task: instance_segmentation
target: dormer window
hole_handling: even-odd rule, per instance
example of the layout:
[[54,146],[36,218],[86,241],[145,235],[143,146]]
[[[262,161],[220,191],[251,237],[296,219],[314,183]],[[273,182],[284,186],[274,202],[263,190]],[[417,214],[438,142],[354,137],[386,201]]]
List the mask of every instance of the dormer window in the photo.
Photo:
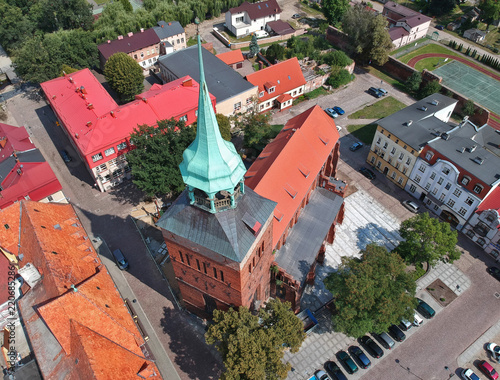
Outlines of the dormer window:
[[478,184],[476,184],[473,189],[473,190],[476,194],[480,194],[483,189],[483,186],[482,186]]
[[447,167],[443,167],[442,172],[446,175],[448,175],[450,173],[450,169]]
[[470,183],[471,178],[467,176],[464,176],[462,179],[462,184],[464,185],[468,185],[469,181]]
[[427,153],[426,151],[425,159],[428,161],[430,161],[432,158],[434,154],[433,153],[433,152],[428,151]]
[[274,93],[275,89],[275,86],[268,88],[268,93]]
[[263,97],[264,95],[264,91],[260,91],[262,92],[259,92],[259,98]]

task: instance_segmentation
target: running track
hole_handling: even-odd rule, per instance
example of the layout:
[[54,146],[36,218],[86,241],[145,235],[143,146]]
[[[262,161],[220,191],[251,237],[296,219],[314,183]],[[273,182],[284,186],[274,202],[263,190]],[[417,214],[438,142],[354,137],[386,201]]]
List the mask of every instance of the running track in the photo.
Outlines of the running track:
[[[467,59],[460,57],[452,55],[439,53],[429,53],[427,54],[423,54],[412,58],[408,63],[409,66],[414,67],[417,62],[423,59],[427,58],[436,57],[453,59],[458,61],[469,66],[482,73],[493,78],[498,81],[500,81],[500,75],[495,74],[481,66],[474,63]],[[496,129],[500,129],[500,124],[491,118],[488,119],[488,124]],[[497,114],[491,113],[493,115],[498,118],[500,118]]]

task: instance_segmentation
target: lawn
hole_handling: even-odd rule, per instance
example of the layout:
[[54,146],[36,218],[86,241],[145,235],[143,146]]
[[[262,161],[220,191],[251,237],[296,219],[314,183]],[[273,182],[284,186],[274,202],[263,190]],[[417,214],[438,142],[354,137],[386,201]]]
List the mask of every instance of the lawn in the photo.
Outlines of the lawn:
[[371,75],[375,76],[380,79],[392,86],[393,86],[399,89],[403,89],[404,88],[404,84],[398,80],[379,70],[372,66],[364,67],[364,69],[368,71]]
[[431,53],[436,53],[447,54],[459,57],[463,57],[461,54],[453,50],[447,48],[443,46],[431,43],[404,56],[399,59],[402,62],[406,64],[410,61],[411,58],[424,54]]
[[426,58],[421,60],[416,63],[415,68],[417,70],[421,72],[425,69],[432,71],[438,67],[445,63],[444,58],[436,57],[432,57],[430,58]]
[[358,139],[367,145],[371,145],[374,136],[378,125],[371,123],[373,124],[359,125],[361,124],[355,125],[347,125],[347,131],[352,134]]
[[406,105],[392,97],[387,97],[383,99],[378,101],[372,105],[369,105],[362,109],[348,116],[349,119],[378,119],[386,117],[406,107]]

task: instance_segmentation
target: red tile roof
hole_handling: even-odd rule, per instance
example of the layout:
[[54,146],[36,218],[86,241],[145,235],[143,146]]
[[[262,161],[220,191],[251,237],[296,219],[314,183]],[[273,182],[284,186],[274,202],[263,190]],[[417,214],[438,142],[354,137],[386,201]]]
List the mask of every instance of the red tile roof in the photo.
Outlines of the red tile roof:
[[20,208],[21,204],[18,203],[0,210],[0,247],[8,251],[13,254],[17,254],[18,252],[20,212]]
[[10,264],[9,260],[0,252],[0,270],[3,274],[0,278],[0,305],[2,305],[6,302],[7,302],[9,298],[9,294],[8,285],[11,280],[7,274],[9,272],[9,268]]
[[[129,139],[130,135],[137,126],[145,124],[152,126],[159,120],[174,118],[178,119],[189,111],[197,109],[199,84],[187,76],[166,84],[153,86],[151,90],[137,96],[135,100],[122,106],[118,106],[92,73],[87,68],[77,72],[42,83],[41,86],[50,104],[82,155],[91,169],[104,161],[93,162],[92,155],[102,153],[103,149],[116,145]],[[115,153],[106,158],[109,160],[117,156],[116,148]],[[214,105],[216,99],[211,95]]]
[[160,43],[160,39],[154,30],[155,29],[148,29],[141,32],[133,33],[130,37],[129,35],[121,36],[124,38],[114,40],[98,45],[98,48],[100,52],[106,60],[114,54],[118,52],[131,53],[138,50],[145,48],[152,45]]
[[228,65],[232,65],[236,63],[243,62],[244,60],[243,53],[242,55],[241,49],[236,49],[238,50],[232,50],[224,53],[218,54],[215,56],[218,58]]
[[279,35],[283,35],[290,34],[295,32],[295,29],[288,23],[282,20],[275,20],[277,21],[272,21],[267,23],[266,25],[273,31],[277,34]]
[[[259,87],[259,92],[264,91],[264,96],[259,98],[259,102],[263,102],[267,100],[306,84],[306,82],[303,75],[297,58],[295,57],[251,74],[246,77],[249,82]],[[275,92],[267,93],[266,84],[268,88],[270,83],[276,86]]]
[[498,185],[487,197],[486,199],[481,202],[477,209],[477,212],[481,212],[487,210],[492,209],[496,210],[500,212],[500,188]]
[[266,147],[248,170],[245,179],[245,184],[261,195],[278,203],[275,210],[273,222],[273,247],[277,244],[295,213],[299,208],[304,198],[308,193],[321,170],[326,160],[338,142],[339,135],[334,122],[319,106],[314,106],[301,114],[289,120],[277,137],[270,143]]
[[254,3],[250,3],[246,1],[239,6],[234,8],[229,9],[229,13],[234,14],[243,12],[247,12],[250,19],[254,20],[272,15],[281,13],[282,11],[278,4],[276,0],[270,0]]

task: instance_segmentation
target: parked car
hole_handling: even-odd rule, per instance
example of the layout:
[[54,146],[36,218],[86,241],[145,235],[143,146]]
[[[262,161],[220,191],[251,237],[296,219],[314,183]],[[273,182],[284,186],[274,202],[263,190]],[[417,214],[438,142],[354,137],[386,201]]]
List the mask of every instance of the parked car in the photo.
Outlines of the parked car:
[[436,25],[436,29],[440,30],[444,30],[444,26],[442,25]]
[[293,14],[292,17],[292,19],[298,19],[302,17],[300,14]]
[[331,380],[329,376],[322,370],[319,370],[315,372],[315,378],[318,380]]
[[347,380],[347,378],[336,363],[332,361],[327,361],[324,366],[326,371],[327,371],[332,378],[334,380]]
[[129,265],[128,261],[127,261],[122,252],[120,249],[116,249],[113,251],[113,255],[116,262],[120,270],[124,270],[128,269]]
[[418,304],[416,310],[423,316],[427,319],[431,319],[435,314],[435,310],[431,307],[424,301],[418,298],[417,299]]
[[340,132],[342,128],[340,127],[342,126],[336,125],[337,130]]
[[403,206],[407,208],[410,211],[414,213],[416,213],[419,211],[420,207],[414,202],[412,201],[406,200],[402,202]]
[[368,90],[368,93],[371,95],[376,96],[374,97],[379,98],[383,96],[383,95],[378,89],[374,87],[370,87]]
[[389,333],[396,341],[401,342],[405,340],[406,339],[406,335],[400,330],[398,326],[394,325],[391,325],[388,330]]
[[414,315],[414,319],[413,324],[414,326],[418,327],[423,324],[423,320],[416,312]]
[[470,369],[463,369],[461,373],[462,378],[465,380],[480,380],[480,378]]
[[333,118],[337,118],[339,116],[336,111],[332,108],[326,108],[325,112],[330,116]]
[[500,268],[496,267],[489,267],[487,270],[489,274],[493,276],[495,278],[500,281]]
[[362,166],[359,170],[365,177],[371,180],[375,179],[376,177],[375,173],[367,168],[363,167]]
[[487,346],[487,350],[491,353],[493,360],[500,362],[500,346],[494,343],[489,343]]
[[386,96],[388,93],[388,91],[382,88],[377,88],[378,91],[384,96]]
[[381,343],[383,347],[389,350],[391,350],[395,345],[395,343],[390,337],[387,333],[384,332],[380,334],[374,334],[372,333],[373,336],[377,338],[377,340]]
[[60,154],[64,162],[67,163],[71,162],[72,160],[71,156],[68,153],[65,149],[61,149],[60,152]]
[[339,115],[344,115],[345,113],[345,112],[342,108],[338,106],[334,106],[333,108],[335,112]]
[[352,144],[349,149],[354,152],[355,151],[356,151],[362,148],[363,146],[364,145],[360,142],[355,142],[357,143]]
[[375,343],[375,341],[368,336],[364,335],[361,339],[360,337],[360,342],[364,347],[365,349],[372,357],[377,358],[381,358],[384,354],[383,350],[380,347],[380,346]]
[[399,325],[399,328],[403,331],[408,331],[413,325],[414,324],[405,319],[402,319]]
[[493,380],[497,380],[499,377],[499,375],[495,369],[485,360],[479,362],[478,366],[481,371],[490,379]]
[[357,366],[347,352],[346,352],[342,350],[336,353],[338,359],[344,366],[346,370],[349,374],[352,374],[358,371],[358,367]]
[[357,346],[351,346],[349,349],[350,354],[354,357],[357,358],[358,362],[362,368],[366,369],[371,366],[371,362],[369,359],[361,349]]

